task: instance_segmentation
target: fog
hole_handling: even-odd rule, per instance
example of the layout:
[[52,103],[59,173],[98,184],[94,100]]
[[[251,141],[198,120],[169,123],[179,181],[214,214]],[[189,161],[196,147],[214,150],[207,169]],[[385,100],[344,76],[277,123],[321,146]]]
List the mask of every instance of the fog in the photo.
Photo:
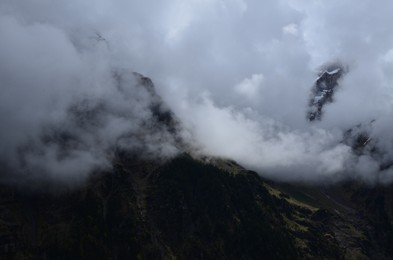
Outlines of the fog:
[[[0,0],[0,120],[1,162],[22,178],[48,178],[77,181],[83,180],[92,169],[110,167],[114,147],[124,145],[130,150],[141,149],[154,158],[171,157],[181,150],[176,144],[175,137],[164,127],[146,127],[154,118],[147,108],[158,98],[139,86],[135,76],[126,76],[119,84],[112,75],[120,70],[125,76],[134,71],[149,77],[154,81],[157,92],[177,117],[182,127],[179,134],[190,147],[193,153],[232,159],[266,177],[283,180],[321,182],[353,178],[373,182],[391,182],[393,173],[388,166],[393,157],[392,111],[393,83],[393,27],[390,11],[393,4],[389,1],[307,1],[303,0],[271,1],[222,0],[116,1],[70,1],[30,0],[20,1]],[[321,66],[338,61],[349,69],[340,81],[332,102],[324,107],[322,121],[309,122],[306,117],[310,94]],[[49,145],[41,140],[47,128],[66,130],[78,136],[65,157],[59,157],[59,144]],[[76,127],[69,110],[79,104],[88,104],[88,111],[99,107],[99,122]],[[345,132],[359,124],[364,127],[372,141],[360,154],[345,139]],[[21,164],[19,154],[22,147],[32,147],[24,158]]]

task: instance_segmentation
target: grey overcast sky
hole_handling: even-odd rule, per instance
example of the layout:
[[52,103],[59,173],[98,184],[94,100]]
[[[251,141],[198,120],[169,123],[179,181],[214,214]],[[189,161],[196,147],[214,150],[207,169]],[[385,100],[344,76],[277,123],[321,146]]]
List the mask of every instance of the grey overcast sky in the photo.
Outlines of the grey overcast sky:
[[[99,100],[106,99],[114,110],[138,109],[143,112],[143,107],[133,93],[128,101],[120,100],[113,88],[109,73],[115,68],[128,69],[151,77],[159,93],[179,118],[186,130],[184,135],[198,153],[231,158],[265,176],[287,180],[338,180],[349,176],[370,181],[392,181],[393,170],[379,171],[379,163],[393,158],[393,106],[393,2],[388,0],[373,1],[369,0],[268,0],[264,1],[250,0],[146,0],[142,1],[124,0],[69,0],[65,1],[43,0],[0,0],[0,136],[2,160],[13,161],[19,147],[37,138],[46,123],[57,124],[66,116],[69,105],[81,96]],[[307,102],[319,69],[324,64],[338,61],[349,68],[334,97],[334,102],[325,107],[324,120],[311,124],[306,121]],[[49,160],[54,162],[47,169],[54,172],[51,177],[68,175],[70,171],[79,174],[103,158],[90,151],[100,149],[92,142],[88,142],[88,148],[75,154],[72,160],[60,163],[46,150],[34,159],[34,165],[45,165]],[[344,131],[358,124],[367,124],[376,119],[369,131],[381,153],[378,157],[368,155],[356,156],[342,141]],[[137,125],[150,116],[136,112],[126,123],[114,116],[96,136],[106,141],[103,146],[111,146],[124,129]],[[166,145],[159,150],[172,155],[175,150]],[[150,142],[162,142],[163,138],[149,138]]]

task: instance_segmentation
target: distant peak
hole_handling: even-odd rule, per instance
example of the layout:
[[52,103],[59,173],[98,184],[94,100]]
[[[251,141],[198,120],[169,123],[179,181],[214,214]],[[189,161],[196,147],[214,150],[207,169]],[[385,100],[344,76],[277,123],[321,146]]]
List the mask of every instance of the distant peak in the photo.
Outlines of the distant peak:
[[312,88],[308,106],[307,119],[310,121],[321,120],[324,106],[329,103],[333,103],[333,96],[335,91],[339,84],[339,81],[342,77],[344,73],[344,66],[339,63],[331,63],[333,64],[324,65],[318,74],[318,76]]

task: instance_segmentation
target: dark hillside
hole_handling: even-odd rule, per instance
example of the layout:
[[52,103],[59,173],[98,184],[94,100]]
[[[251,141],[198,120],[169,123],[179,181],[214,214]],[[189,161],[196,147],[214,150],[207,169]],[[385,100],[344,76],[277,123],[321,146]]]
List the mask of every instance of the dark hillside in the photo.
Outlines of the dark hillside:
[[215,159],[195,159],[185,154],[165,163],[135,160],[123,155],[115,160],[113,171],[94,175],[85,187],[75,190],[56,194],[5,186],[1,186],[0,217],[0,255],[4,259],[211,259],[391,259],[392,218],[390,201],[391,193],[389,189],[364,188],[359,185],[344,185],[323,189],[316,187],[273,183],[262,180],[257,174],[243,169],[234,162]]

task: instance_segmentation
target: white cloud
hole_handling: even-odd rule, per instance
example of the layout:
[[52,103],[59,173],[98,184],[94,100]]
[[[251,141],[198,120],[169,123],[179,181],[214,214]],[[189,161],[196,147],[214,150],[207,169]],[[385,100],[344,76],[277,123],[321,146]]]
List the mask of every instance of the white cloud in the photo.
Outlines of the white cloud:
[[262,86],[263,80],[264,78],[262,74],[254,74],[249,78],[247,78],[235,86],[235,91],[241,95],[242,95],[247,98],[251,101],[255,101],[258,97],[260,93]]
[[297,24],[290,23],[292,24],[289,24],[283,27],[282,30],[284,34],[288,34],[296,36],[298,35],[298,28]]
[[[391,49],[393,45],[391,9],[393,3],[387,0],[375,2],[367,0],[355,4],[350,0],[316,1],[294,0],[288,1],[222,0],[206,1],[127,1],[121,0],[109,1],[24,1],[0,0],[0,52],[1,108],[0,119],[4,127],[0,131],[4,151],[39,132],[41,121],[58,120],[66,116],[65,108],[81,95],[98,98],[110,97],[110,105],[115,107],[119,95],[112,93],[111,69],[120,67],[139,72],[151,77],[157,85],[157,90],[188,128],[194,146],[209,154],[229,157],[263,173],[286,179],[300,178],[305,179],[328,178],[335,179],[344,172],[359,168],[358,175],[366,180],[367,172],[376,171],[371,159],[354,159],[348,147],[340,143],[341,133],[356,124],[377,119],[372,136],[385,138],[385,144],[378,143],[386,152],[393,148],[386,145],[392,142],[390,115],[393,111],[393,69]],[[335,101],[326,107],[323,121],[310,126],[305,117],[307,103],[319,66],[338,59],[350,68],[334,97]],[[133,106],[122,100],[120,110],[135,109],[143,114],[143,106]],[[110,139],[118,134],[116,128],[108,126],[102,134]],[[130,128],[135,124],[116,118],[116,124]],[[106,40],[109,47],[94,40],[97,32]],[[153,136],[151,140],[162,142]]]

